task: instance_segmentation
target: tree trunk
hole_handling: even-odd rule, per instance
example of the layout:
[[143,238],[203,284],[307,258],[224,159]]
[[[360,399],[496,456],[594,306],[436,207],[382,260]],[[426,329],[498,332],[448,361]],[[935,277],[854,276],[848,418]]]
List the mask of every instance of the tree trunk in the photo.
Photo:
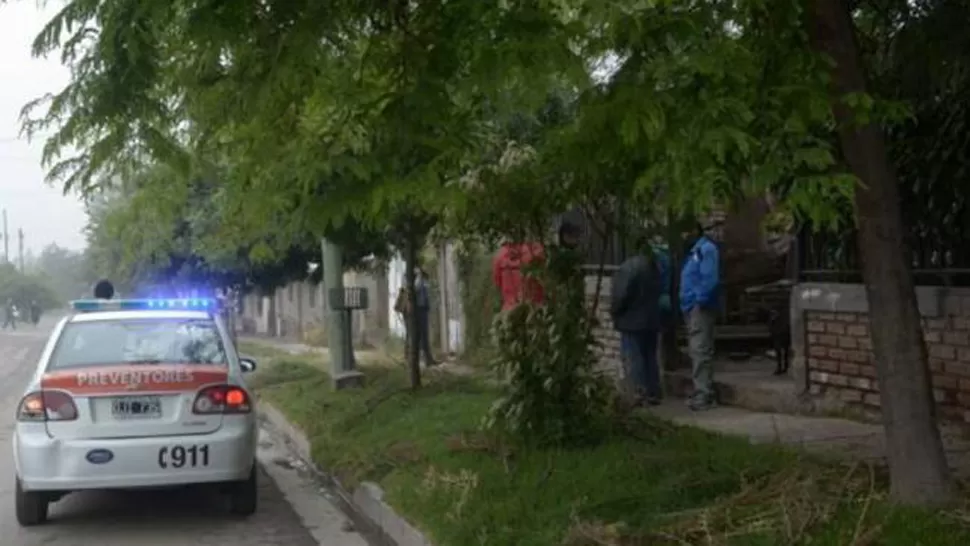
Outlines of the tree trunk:
[[417,263],[417,243],[413,225],[407,225],[408,232],[405,253],[406,270],[405,275],[405,288],[408,300],[408,307],[410,311],[406,317],[407,322],[406,327],[409,335],[405,336],[409,344],[407,349],[411,388],[417,391],[421,386],[420,353],[420,345],[418,337],[419,319],[417,311],[417,292],[415,288],[416,275],[415,270]]
[[903,230],[896,175],[889,159],[884,136],[876,124],[858,125],[844,101],[848,94],[866,93],[866,79],[851,17],[844,0],[815,0],[811,23],[811,33],[815,47],[835,62],[831,72],[832,108],[838,125],[842,149],[848,165],[861,182],[855,188],[854,201],[858,227],[858,243],[869,306],[870,335],[874,348],[891,478],[891,494],[894,501],[917,505],[938,505],[952,500],[955,491],[945,456],[936,419],[936,411],[927,363],[927,355]]

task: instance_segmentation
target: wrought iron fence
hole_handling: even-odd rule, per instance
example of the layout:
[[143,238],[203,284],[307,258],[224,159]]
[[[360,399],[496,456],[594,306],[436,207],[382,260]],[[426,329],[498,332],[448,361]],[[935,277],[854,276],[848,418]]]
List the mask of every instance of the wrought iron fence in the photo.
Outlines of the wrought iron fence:
[[651,219],[636,213],[620,203],[610,210],[605,210],[592,214],[578,207],[559,215],[554,222],[557,228],[564,222],[568,221],[579,227],[581,231],[580,247],[587,267],[599,267],[602,263],[607,269],[617,266],[630,256],[632,249],[630,238],[631,232],[637,227],[646,227]]
[[579,227],[581,233],[580,242],[580,249],[583,254],[585,263],[590,266],[599,266],[601,263],[606,266],[617,266],[626,258],[626,252],[623,246],[622,236],[618,228],[619,212],[613,211],[612,217],[602,218],[595,218],[582,209],[577,207],[558,216],[555,223],[557,228],[567,221]]
[[[862,282],[861,261],[857,246],[855,229],[840,233],[814,232],[808,226],[800,232],[798,248],[799,277],[801,281],[816,282],[838,282],[855,283]],[[970,286],[970,246],[941,238],[931,230],[922,227],[918,230],[911,230],[906,241],[911,259],[910,263],[916,285],[943,286]]]

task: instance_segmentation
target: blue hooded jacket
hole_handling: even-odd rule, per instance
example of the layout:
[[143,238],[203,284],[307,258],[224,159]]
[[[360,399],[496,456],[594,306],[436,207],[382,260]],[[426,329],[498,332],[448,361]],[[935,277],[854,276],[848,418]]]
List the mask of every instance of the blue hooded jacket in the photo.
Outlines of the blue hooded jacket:
[[681,311],[687,313],[696,306],[700,306],[704,308],[716,308],[719,302],[720,288],[719,259],[719,250],[714,242],[703,235],[692,247],[685,260],[682,270],[679,297]]

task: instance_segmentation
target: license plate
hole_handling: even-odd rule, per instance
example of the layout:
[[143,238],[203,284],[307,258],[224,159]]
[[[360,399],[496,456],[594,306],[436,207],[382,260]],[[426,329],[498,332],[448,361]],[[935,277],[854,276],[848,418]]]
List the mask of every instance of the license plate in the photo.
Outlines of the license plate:
[[209,446],[205,444],[198,444],[196,445],[182,445],[166,446],[159,449],[157,460],[158,466],[163,469],[203,468],[209,466]]
[[120,419],[153,419],[160,418],[162,414],[161,401],[159,397],[155,396],[139,396],[137,397],[127,397],[115,398],[112,402],[112,413],[115,418]]

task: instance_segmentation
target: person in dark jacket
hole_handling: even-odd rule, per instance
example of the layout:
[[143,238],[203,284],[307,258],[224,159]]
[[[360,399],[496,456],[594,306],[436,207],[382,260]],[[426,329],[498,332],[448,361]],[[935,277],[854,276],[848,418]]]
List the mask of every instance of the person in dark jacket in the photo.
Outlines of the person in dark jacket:
[[39,322],[41,313],[41,309],[39,305],[36,300],[31,300],[29,309],[30,311],[30,319],[32,324],[36,326]]
[[[404,361],[407,362],[410,349],[411,339],[411,330],[409,293],[406,288],[406,284],[402,284],[398,291],[394,306],[394,310],[398,315],[405,330]],[[407,283],[405,278],[404,283]]]
[[97,299],[105,299],[109,300],[113,298],[115,294],[115,290],[112,283],[106,279],[102,279],[97,282],[94,288],[94,297]]
[[720,292],[719,249],[713,238],[716,224],[710,223],[706,225],[698,225],[697,239],[687,254],[682,270],[679,297],[680,308],[687,324],[688,346],[692,367],[694,391],[688,401],[689,407],[694,411],[712,409],[716,404],[716,394],[714,388],[713,370],[715,325],[719,306]]
[[13,301],[12,298],[8,298],[5,307],[5,316],[4,321],[2,325],[3,329],[12,328],[10,329],[16,330],[16,306]]
[[620,332],[622,338],[621,343],[628,347],[628,356],[629,375],[640,396],[651,405],[659,404],[662,398],[658,357],[658,340],[662,323],[660,304],[663,286],[662,275],[647,238],[641,238],[636,245],[638,253],[624,261],[613,276],[610,310],[614,328]]
[[416,304],[416,310],[418,317],[417,332],[416,330],[417,341],[420,351],[424,354],[426,366],[430,367],[438,364],[433,358],[430,340],[430,308],[431,304],[430,289],[430,284],[426,273],[422,268],[418,268],[415,272]]

